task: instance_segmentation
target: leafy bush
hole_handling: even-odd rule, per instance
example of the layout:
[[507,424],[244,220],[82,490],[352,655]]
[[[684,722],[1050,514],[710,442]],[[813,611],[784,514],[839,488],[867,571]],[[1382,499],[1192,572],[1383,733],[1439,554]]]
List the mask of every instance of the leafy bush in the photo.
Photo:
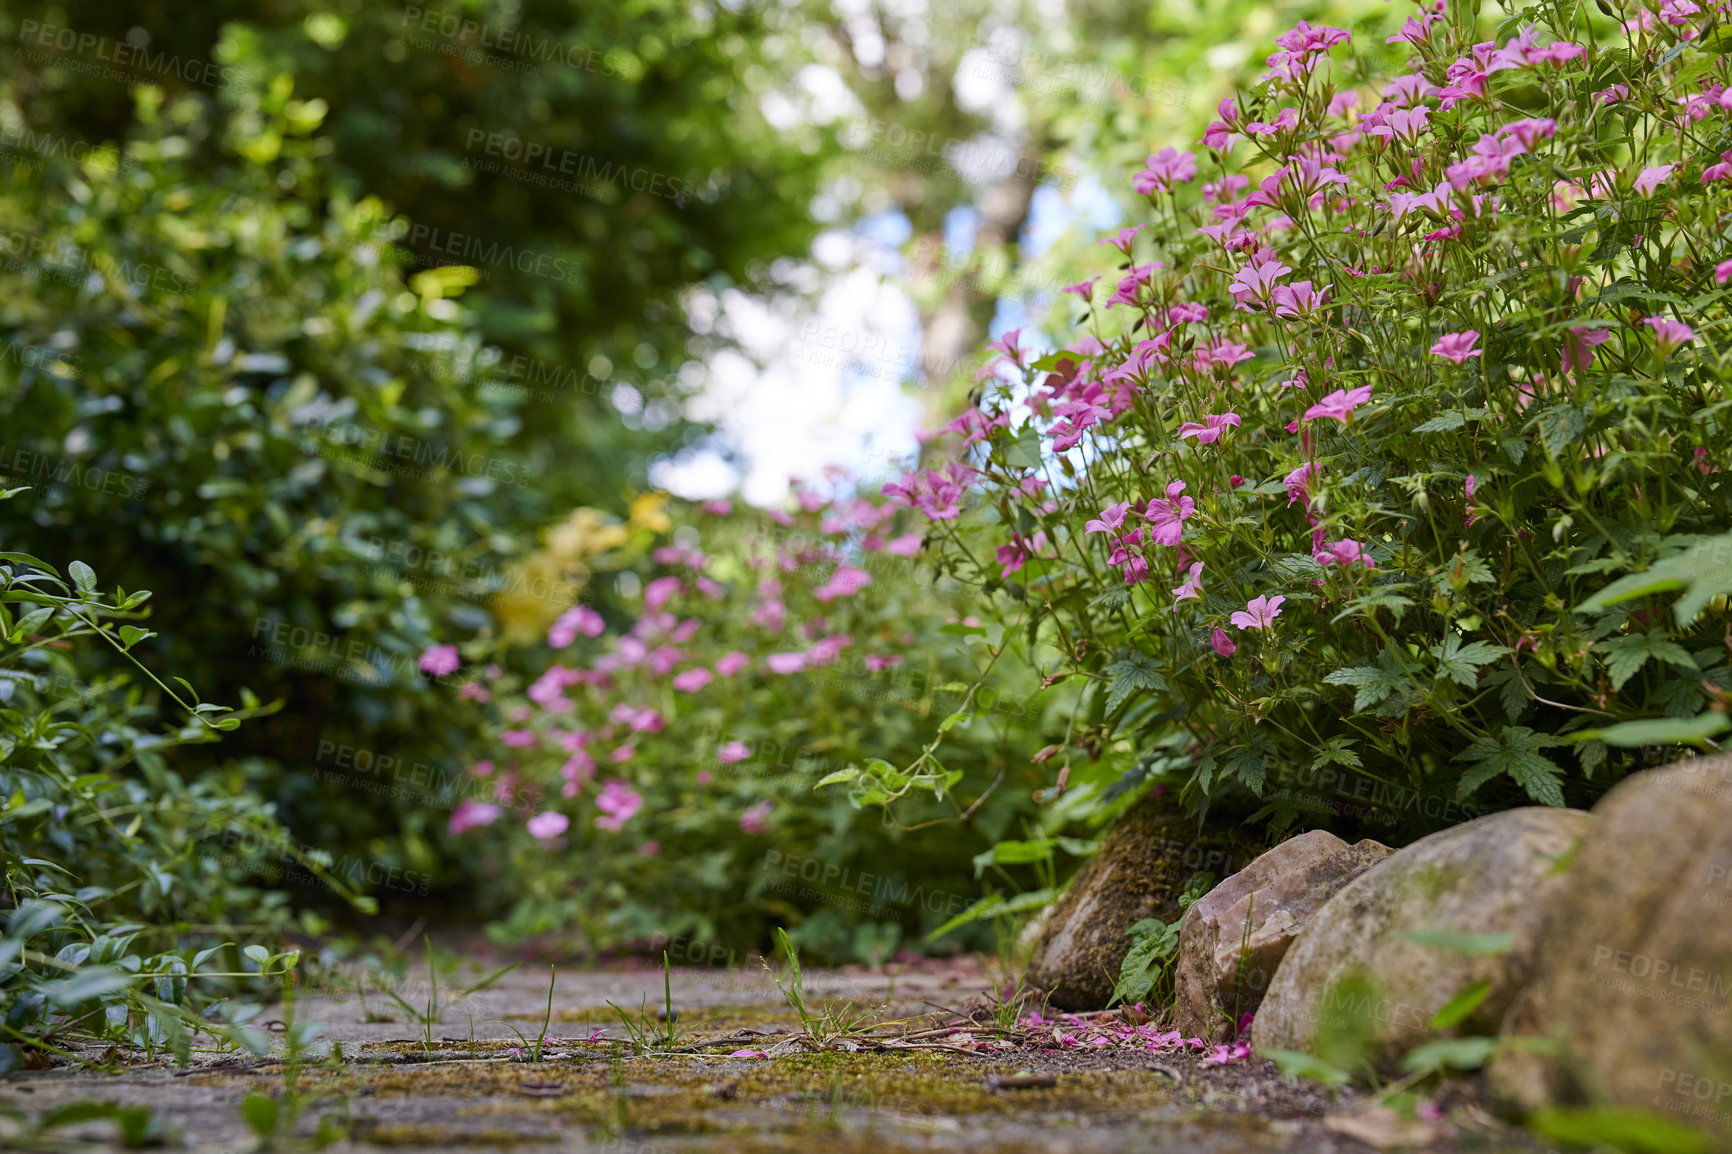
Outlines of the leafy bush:
[[[378,200],[351,201],[330,189],[321,169],[320,107],[279,85],[231,116],[194,97],[160,105],[153,90],[139,90],[141,127],[118,170],[114,152],[19,169],[0,193],[9,260],[0,271],[0,325],[9,343],[0,362],[0,479],[31,489],[0,508],[0,548],[63,551],[133,585],[166,592],[141,653],[201,686],[242,686],[288,707],[241,731],[214,752],[269,798],[304,842],[351,849],[429,876],[444,867],[434,811],[413,803],[359,806],[314,778],[323,743],[382,751],[405,761],[435,762],[475,731],[463,716],[438,707],[415,660],[434,630],[488,628],[487,598],[513,588],[511,531],[538,523],[533,470],[507,442],[519,426],[512,397],[476,388],[452,370],[460,354],[478,355],[473,326],[455,302],[462,270],[402,276],[392,264],[392,215]],[[555,613],[574,598],[576,585],[566,579],[536,587]],[[201,748],[181,760],[190,771],[210,762]]]
[[[1732,577],[1732,398],[1727,389],[1732,154],[1724,15],[1718,6],[1628,7],[1622,26],[1589,4],[1528,8],[1491,29],[1469,8],[1424,7],[1393,41],[1411,57],[1397,75],[1381,75],[1344,30],[1300,24],[1280,38],[1261,86],[1222,105],[1197,154],[1164,148],[1133,179],[1148,216],[1102,242],[1124,257],[1116,273],[1074,285],[1083,333],[1044,356],[1007,334],[973,404],[948,428],[963,439],[959,460],[885,489],[932,520],[950,563],[991,591],[1000,614],[1034,619],[1068,675],[1089,687],[1082,729],[1119,742],[1120,789],[1172,775],[1193,803],[1289,826],[1367,824],[1418,833],[1492,807],[1585,804],[1621,775],[1725,729]],[[992,536],[997,563],[976,563],[965,547],[977,532]],[[1673,612],[1667,593],[1694,584]]]
[[84,647],[92,641],[125,655],[154,634],[135,623],[146,616],[149,592],[101,594],[92,568],[75,561],[64,578],[54,566],[23,553],[0,552],[0,861],[7,885],[0,906],[0,1069],[10,1069],[82,1041],[103,1040],[168,1051],[184,1061],[198,1028],[257,1048],[263,1040],[243,1027],[255,1010],[229,1005],[219,1028],[204,1018],[225,995],[242,991],[241,975],[283,972],[288,958],[254,942],[243,954],[212,934],[215,924],[247,937],[321,927],[317,920],[295,920],[283,891],[250,885],[252,874],[288,865],[364,907],[326,857],[299,850],[278,825],[269,806],[247,791],[239,773],[185,783],[164,757],[177,747],[209,741],[263,711],[249,694],[239,711],[199,702],[188,685],[170,688],[145,671],[157,690],[183,710],[184,722],[163,729],[151,724],[156,711],[126,674],[94,676]]
[[[1054,857],[1063,808],[1037,824],[1030,796],[1042,772],[1027,760],[1025,735],[1039,727],[1034,681],[998,657],[1016,637],[972,619],[968,591],[917,566],[918,534],[894,534],[887,504],[804,493],[798,514],[737,511],[720,502],[673,520],[644,507],[634,522],[613,523],[586,509],[549,535],[550,548],[581,538],[585,564],[614,575],[629,617],[580,605],[549,630],[553,662],[527,686],[507,673],[479,671],[460,693],[494,700],[504,718],[495,749],[479,761],[450,827],[499,850],[491,883],[516,900],[502,930],[512,936],[579,928],[593,946],[676,941],[676,960],[768,944],[770,927],[786,923],[805,949],[830,958],[883,959],[902,941],[974,909],[982,873],[996,865],[993,884],[1022,890],[1036,881],[1028,866]],[[880,824],[855,806],[898,801],[896,820]],[[457,666],[454,649],[427,655],[439,670]],[[971,941],[991,941],[983,923]]]

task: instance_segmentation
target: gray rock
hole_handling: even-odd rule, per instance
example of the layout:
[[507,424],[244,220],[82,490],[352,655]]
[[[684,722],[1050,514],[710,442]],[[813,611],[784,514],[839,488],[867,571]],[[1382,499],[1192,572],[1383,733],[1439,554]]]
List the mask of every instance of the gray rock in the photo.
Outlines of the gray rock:
[[1175,803],[1153,796],[1132,809],[1109,834],[1099,853],[1083,865],[1062,898],[1048,912],[1026,977],[1031,985],[1049,992],[1052,1007],[1076,1012],[1106,1007],[1130,943],[1125,931],[1140,919],[1155,917],[1169,923],[1179,918],[1178,900],[1188,879],[1197,871],[1223,875],[1238,864],[1228,843],[1217,836],[1197,836],[1194,822]]
[[[1283,958],[1251,1028],[1256,1046],[1314,1052],[1319,1035],[1361,1031],[1373,1063],[1389,1068],[1415,1046],[1441,1036],[1495,1033],[1513,999],[1529,980],[1546,911],[1565,881],[1560,867],[1579,843],[1594,819],[1584,811],[1535,807],[1497,813],[1436,833],[1393,853],[1346,885],[1313,916]],[[1514,948],[1499,954],[1470,953],[1411,940],[1409,934],[1439,931],[1456,934],[1510,934]],[[1475,1012],[1457,1026],[1440,1032],[1429,1024],[1435,1013],[1466,987],[1483,980],[1490,990]]]
[[1240,1015],[1257,1010],[1283,956],[1315,912],[1349,882],[1393,851],[1369,838],[1351,846],[1331,833],[1319,830],[1301,834],[1269,850],[1193,904],[1183,919],[1175,980],[1178,1028],[1185,1034],[1219,1042],[1234,1038]]
[[1503,1023],[1506,1035],[1550,1037],[1557,1045],[1556,1056],[1513,1049],[1495,1059],[1489,1074],[1497,1095],[1528,1109],[1557,1100],[1641,1107],[1732,1139],[1732,755],[1691,760],[1629,777],[1594,807],[1595,824],[1570,866],[1540,940],[1534,980]]

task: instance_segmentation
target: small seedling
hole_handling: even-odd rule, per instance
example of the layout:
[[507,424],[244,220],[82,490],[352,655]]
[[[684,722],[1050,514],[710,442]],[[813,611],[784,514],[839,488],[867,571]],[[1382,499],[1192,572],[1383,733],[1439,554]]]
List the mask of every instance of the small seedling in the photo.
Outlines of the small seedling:
[[668,955],[664,950],[664,1007],[659,1019],[647,1011],[647,994],[636,1014],[629,1014],[611,1001],[607,1003],[619,1018],[636,1053],[641,1056],[657,1048],[669,1049],[714,1019],[709,1019],[684,1027],[679,1026],[671,997],[671,967]]
[[[510,1027],[529,1054],[527,1061],[534,1062],[541,1062],[544,1042],[550,1027],[552,1003],[556,978],[556,967],[550,964],[550,981],[543,1027],[532,1045],[514,1025]],[[473,1038],[473,1026],[471,1018],[471,1038]]]
[[866,1029],[879,1014],[871,1010],[857,1010],[852,1003],[828,1003],[816,1008],[807,1001],[803,984],[803,973],[796,948],[786,930],[778,927],[776,931],[776,940],[788,962],[789,976],[785,986],[782,976],[771,971],[776,985],[800,1020],[806,1038],[821,1049],[835,1041]]

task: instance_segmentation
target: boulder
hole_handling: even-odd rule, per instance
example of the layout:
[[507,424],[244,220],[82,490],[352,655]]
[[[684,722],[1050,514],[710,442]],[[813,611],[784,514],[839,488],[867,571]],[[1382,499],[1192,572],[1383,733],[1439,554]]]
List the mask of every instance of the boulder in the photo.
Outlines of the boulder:
[[1197,835],[1194,822],[1174,802],[1153,795],[1132,809],[1109,833],[1099,852],[1085,863],[1045,919],[1027,974],[1028,983],[1050,993],[1049,1005],[1062,1010],[1083,1011],[1106,1007],[1131,942],[1125,933],[1135,922],[1152,917],[1170,923],[1180,916],[1179,899],[1188,880],[1198,871],[1222,875],[1237,867],[1231,844],[1218,837]]
[[1596,804],[1594,826],[1570,865],[1540,940],[1534,980],[1503,1023],[1506,1035],[1545,1036],[1556,1042],[1555,1056],[1513,1049],[1494,1060],[1489,1077],[1495,1094],[1528,1109],[1559,1100],[1644,1108],[1732,1139],[1732,755],[1694,759],[1630,776]]
[[1344,886],[1393,851],[1369,838],[1352,845],[1323,830],[1305,832],[1267,851],[1191,905],[1183,918],[1176,972],[1177,1026],[1184,1034],[1221,1042],[1233,1039],[1240,1016],[1257,1009],[1284,954],[1314,913]]
[[[1527,983],[1547,910],[1566,880],[1560,867],[1580,843],[1593,818],[1584,811],[1533,807],[1497,813],[1433,834],[1386,857],[1337,892],[1312,918],[1286,952],[1252,1025],[1255,1046],[1311,1052],[1319,1035],[1357,1034],[1377,1065],[1390,1068],[1413,1047],[1441,1036],[1495,1033],[1514,997]],[[1434,1014],[1460,992],[1482,980],[1490,990],[1474,1012],[1456,1026],[1442,1032],[1429,1026]],[[1470,952],[1484,934],[1509,934],[1513,948],[1498,953]],[[1453,943],[1416,940],[1408,935],[1453,934]]]

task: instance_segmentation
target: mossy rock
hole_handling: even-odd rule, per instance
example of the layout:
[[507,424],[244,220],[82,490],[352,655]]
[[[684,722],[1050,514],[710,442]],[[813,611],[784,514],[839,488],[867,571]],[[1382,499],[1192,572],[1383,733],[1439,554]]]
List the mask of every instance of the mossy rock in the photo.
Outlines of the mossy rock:
[[1049,993],[1051,1007],[1076,1012],[1106,1007],[1130,943],[1125,931],[1144,918],[1157,918],[1170,923],[1180,918],[1179,900],[1189,879],[1198,872],[1212,873],[1217,879],[1239,869],[1250,856],[1239,852],[1225,835],[1198,832],[1196,819],[1184,813],[1176,801],[1155,794],[1138,804],[1111,830],[1100,851],[1079,870],[1069,888],[1047,915],[1027,973],[1029,983]]

